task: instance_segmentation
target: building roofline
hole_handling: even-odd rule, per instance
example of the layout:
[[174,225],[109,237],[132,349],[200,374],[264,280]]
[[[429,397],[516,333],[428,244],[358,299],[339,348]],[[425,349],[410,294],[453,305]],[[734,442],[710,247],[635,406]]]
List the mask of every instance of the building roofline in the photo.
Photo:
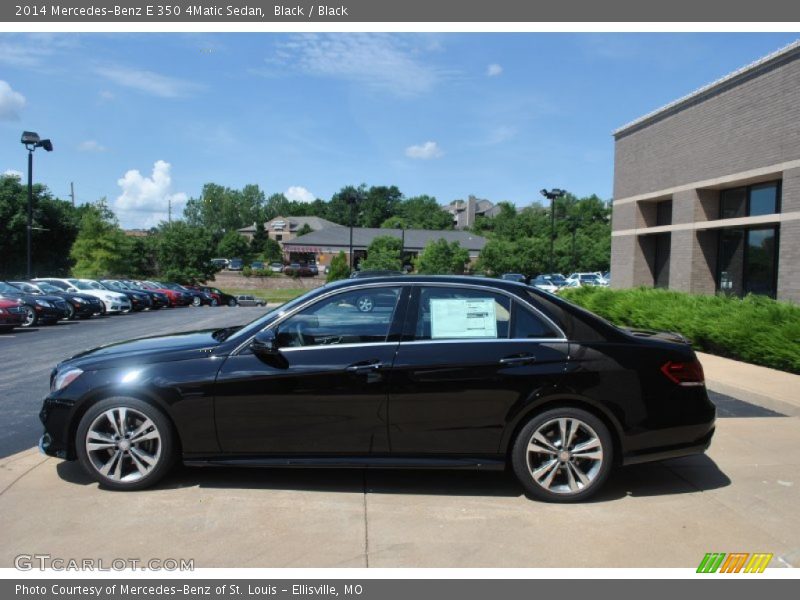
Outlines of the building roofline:
[[678,112],[689,106],[734,86],[788,60],[794,59],[796,55],[800,55],[800,39],[793,42],[710,83],[688,94],[634,120],[613,131],[612,135],[616,138],[620,137],[651,124]]

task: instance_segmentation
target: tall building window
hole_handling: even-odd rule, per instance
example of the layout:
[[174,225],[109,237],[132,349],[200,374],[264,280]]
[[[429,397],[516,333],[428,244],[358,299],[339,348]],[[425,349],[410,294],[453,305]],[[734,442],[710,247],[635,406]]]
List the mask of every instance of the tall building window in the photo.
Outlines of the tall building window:
[[720,235],[717,287],[718,291],[739,296],[750,293],[776,297],[777,247],[778,228],[774,226],[747,229],[741,228],[722,229]]
[[720,194],[720,218],[722,219],[773,214],[778,213],[780,209],[780,182],[769,182],[761,184],[724,190]]

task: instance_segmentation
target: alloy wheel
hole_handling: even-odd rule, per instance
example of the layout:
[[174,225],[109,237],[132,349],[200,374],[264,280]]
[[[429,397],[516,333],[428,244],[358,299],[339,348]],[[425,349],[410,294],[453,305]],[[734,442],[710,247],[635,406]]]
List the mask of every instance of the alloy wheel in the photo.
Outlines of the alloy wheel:
[[371,312],[374,307],[374,303],[372,299],[368,296],[362,296],[357,299],[356,304],[359,311],[364,312]]
[[587,423],[575,417],[562,417],[549,420],[538,426],[529,439],[526,454],[528,472],[534,483],[550,493],[566,495],[579,493],[592,485],[600,473],[604,463],[603,444],[598,433]]
[[196,307],[200,306],[202,303],[202,301],[200,297],[198,296],[194,296],[192,301],[192,305]]
[[37,317],[34,309],[29,306],[25,306],[25,318],[22,324],[23,327],[30,327],[35,325],[37,321]]
[[85,437],[85,446],[86,454],[92,466],[99,475],[114,482],[131,483],[138,481],[150,474],[158,466],[162,452],[162,436],[156,424],[144,413],[129,407],[115,407],[101,413],[91,423]]

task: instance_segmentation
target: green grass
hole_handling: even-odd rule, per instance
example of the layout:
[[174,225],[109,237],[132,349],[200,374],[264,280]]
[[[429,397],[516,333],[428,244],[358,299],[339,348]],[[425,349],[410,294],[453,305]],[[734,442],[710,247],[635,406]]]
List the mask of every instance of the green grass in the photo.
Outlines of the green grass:
[[761,296],[748,296],[742,299],[724,296],[694,295],[667,290],[644,288],[625,290],[611,290],[603,288],[582,287],[577,289],[564,290],[561,294],[564,298],[576,303],[620,326],[672,331],[679,332],[691,340],[695,349],[746,362],[800,374],[800,306],[777,301]]
[[233,295],[252,295],[255,297],[263,299],[269,303],[283,303],[293,299],[310,290],[302,288],[274,289],[259,289],[219,288],[226,293]]

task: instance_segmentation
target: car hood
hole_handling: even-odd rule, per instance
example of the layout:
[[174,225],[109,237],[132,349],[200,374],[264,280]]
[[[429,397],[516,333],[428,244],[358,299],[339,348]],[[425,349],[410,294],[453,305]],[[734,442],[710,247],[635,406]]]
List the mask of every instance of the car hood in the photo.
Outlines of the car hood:
[[213,334],[215,330],[202,330],[162,336],[149,337],[114,343],[98,347],[78,354],[65,361],[75,366],[101,368],[106,361],[113,361],[115,365],[126,363],[129,358],[131,362],[143,363],[159,361],[179,360],[194,355],[199,351],[206,351],[219,345],[220,341],[214,338]]

